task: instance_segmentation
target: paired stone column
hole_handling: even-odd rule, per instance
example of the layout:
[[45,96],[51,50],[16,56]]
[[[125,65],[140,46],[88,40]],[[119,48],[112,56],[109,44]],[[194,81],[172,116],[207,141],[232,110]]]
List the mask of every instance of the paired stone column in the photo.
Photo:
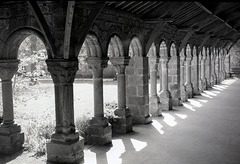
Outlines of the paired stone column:
[[51,137],[51,141],[47,145],[47,160],[51,162],[67,163],[82,162],[83,158],[84,139],[80,137],[78,131],[77,133],[75,129],[74,118],[74,113],[73,90],[73,84],[76,72],[78,69],[78,61],[74,59],[74,61],[62,59],[48,59],[46,61],[48,68],[53,80],[55,89],[55,104],[56,124],[55,133]]
[[160,93],[160,98],[161,106],[162,110],[171,110],[172,108],[172,99],[170,91],[169,93],[168,84],[168,62],[169,60],[167,56],[162,56],[160,59],[162,67],[162,89]]
[[9,155],[21,150],[24,142],[24,135],[21,131],[21,127],[19,125],[15,124],[14,123],[14,116],[13,103],[12,82],[12,78],[17,71],[18,69],[19,60],[0,60],[0,75],[2,86],[2,92],[3,112],[3,121],[0,126],[0,154],[4,154]]
[[206,58],[206,54],[202,54],[201,65],[201,91],[208,89],[207,88],[207,82],[205,72],[205,66],[206,68],[205,62]]
[[157,64],[159,59],[156,57],[149,57],[150,74],[150,93],[149,106],[150,112],[152,116],[161,116],[162,114],[162,112],[160,108],[160,100],[157,94]]
[[113,65],[116,69],[117,74],[118,90],[118,107],[114,112],[115,115],[119,117],[117,118],[116,118],[114,123],[113,126],[113,130],[118,133],[127,133],[132,131],[132,117],[130,109],[126,106],[126,88],[125,71],[126,67],[129,63],[129,57],[113,57],[109,59]]
[[185,60],[186,60],[185,56],[181,56],[180,59],[180,70],[181,68],[180,73],[181,73],[180,78],[180,84],[181,94],[181,98],[182,102],[186,102],[188,97],[187,96],[187,92],[184,84],[185,82],[185,78],[184,74],[186,73],[184,73],[186,69],[185,68]]
[[188,56],[186,58],[186,81],[185,86],[187,94],[188,99],[189,98],[192,98],[193,96],[193,87],[191,81],[191,65],[192,57]]
[[90,125],[88,129],[88,136],[87,143],[90,144],[105,145],[112,142],[112,133],[111,126],[108,121],[104,116],[104,111],[103,90],[103,69],[107,67],[108,58],[92,57],[88,57],[87,60],[86,60],[93,74],[93,78],[94,96],[94,116],[90,121]]

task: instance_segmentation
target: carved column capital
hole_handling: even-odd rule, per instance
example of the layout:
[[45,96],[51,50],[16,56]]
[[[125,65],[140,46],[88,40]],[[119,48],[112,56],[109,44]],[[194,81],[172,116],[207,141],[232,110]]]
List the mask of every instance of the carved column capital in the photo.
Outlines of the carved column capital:
[[91,70],[95,79],[96,78],[102,77],[103,73],[103,69],[107,67],[107,63],[109,58],[107,57],[103,58],[97,57],[88,57],[86,60],[86,61],[88,65],[89,69],[91,69]]
[[130,58],[128,57],[114,57],[110,58],[110,60],[114,67],[115,67],[118,74],[125,74],[125,69],[126,67],[129,63]]
[[52,77],[54,84],[70,84],[74,82],[75,75],[78,69],[78,62],[77,60],[73,60],[57,59],[49,59],[45,61],[47,62],[48,70],[49,71]]
[[161,56],[160,59],[161,63],[164,64],[168,64],[169,60],[169,57],[167,56]]
[[17,72],[18,68],[19,60],[0,60],[0,77],[2,80],[3,81],[7,80],[11,80],[15,73]]

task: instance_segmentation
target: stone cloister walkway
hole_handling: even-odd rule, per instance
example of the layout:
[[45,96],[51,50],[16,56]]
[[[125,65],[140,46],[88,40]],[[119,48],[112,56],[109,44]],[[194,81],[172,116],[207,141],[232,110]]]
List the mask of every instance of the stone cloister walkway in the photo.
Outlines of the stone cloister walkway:
[[[240,79],[229,78],[217,85],[213,86],[213,88],[205,91],[200,95],[190,99],[181,106],[173,107],[174,110],[163,112],[163,117],[153,117],[153,123],[146,125],[137,125],[133,127],[134,132],[122,135],[113,135],[112,146],[85,146],[84,155],[85,153],[84,164],[147,164],[206,164],[240,164],[240,118]],[[41,164],[45,163],[44,161],[44,157],[39,159],[29,158],[24,152],[21,156],[17,157],[13,160],[8,162],[10,164],[30,163]]]

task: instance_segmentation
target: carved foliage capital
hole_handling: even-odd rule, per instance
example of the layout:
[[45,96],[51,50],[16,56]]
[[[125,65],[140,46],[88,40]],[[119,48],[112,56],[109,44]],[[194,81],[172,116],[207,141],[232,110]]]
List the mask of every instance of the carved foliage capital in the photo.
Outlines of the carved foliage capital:
[[54,84],[69,84],[73,83],[75,76],[76,73],[78,69],[78,62],[77,60],[69,61],[71,60],[57,59],[47,59],[46,62],[48,67],[48,71],[49,71],[53,79]]
[[86,60],[86,61],[88,65],[89,69],[91,69],[91,70],[93,74],[94,78],[99,78],[103,76],[103,69],[107,67],[108,58],[106,57],[107,58],[93,57],[88,57]]
[[0,63],[0,78],[3,80],[11,80],[15,73],[17,72],[18,68],[19,60],[1,60]]

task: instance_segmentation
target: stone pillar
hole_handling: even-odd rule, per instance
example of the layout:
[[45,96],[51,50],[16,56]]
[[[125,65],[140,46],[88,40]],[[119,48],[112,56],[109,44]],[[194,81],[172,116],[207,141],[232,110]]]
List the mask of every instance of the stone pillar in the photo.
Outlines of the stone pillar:
[[225,80],[226,79],[226,75],[225,64],[225,55],[223,55],[222,60],[222,80]]
[[211,73],[212,75],[211,71],[212,73],[211,61],[211,57],[210,53],[211,55],[210,51],[208,55],[208,61],[207,59],[208,65],[208,80],[207,83],[208,81],[207,86],[209,88],[213,87],[212,86],[212,82],[211,84],[212,78],[211,80],[212,76]]
[[204,54],[202,55],[201,66],[201,89],[202,91],[207,89],[207,82],[205,72],[205,66],[206,68],[205,62],[206,58],[206,54]]
[[165,57],[161,57],[160,59],[162,67],[162,89],[160,93],[160,101],[162,110],[171,110],[172,108],[172,99],[171,94],[168,89],[168,62],[169,60],[167,56],[163,56]]
[[225,67],[226,71],[225,69],[226,73],[226,78],[230,77],[231,76],[230,71],[230,55],[228,54],[225,59]]
[[2,86],[2,93],[3,113],[3,122],[0,126],[0,154],[4,154],[9,155],[21,150],[22,149],[22,145],[24,142],[24,135],[21,131],[21,127],[19,125],[15,124],[14,123],[13,99],[12,88],[12,78],[17,71],[18,69],[18,65],[19,61],[17,60],[0,60],[0,75]]
[[168,63],[168,84],[169,90],[171,94],[172,100],[172,104],[173,106],[177,106],[181,105],[180,88],[180,56],[178,55],[172,55]]
[[132,131],[132,115],[130,110],[126,105],[126,88],[125,71],[126,67],[129,63],[129,57],[114,57],[110,58],[110,60],[113,65],[116,69],[117,74],[118,90],[118,107],[114,112],[115,115],[119,117],[115,119],[113,126],[113,131],[117,132],[118,133],[127,133]]
[[216,57],[216,71],[215,69],[216,73],[216,81],[218,85],[220,82],[219,75],[220,69],[219,65],[220,67],[219,60],[219,54],[217,54]]
[[216,78],[216,74],[215,69],[216,65],[215,60],[216,62],[216,57],[213,53],[212,58],[212,85],[211,83],[212,86],[216,84],[217,84]]
[[76,72],[78,69],[78,64],[77,60],[72,61],[63,59],[48,59],[46,61],[48,68],[53,80],[55,89],[55,106],[56,124],[55,133],[51,137],[51,141],[47,143],[47,160],[50,162],[67,163],[82,162],[83,158],[84,139],[80,137],[78,132],[76,132],[74,122],[74,113],[73,90],[73,84]]
[[157,57],[149,57],[150,74],[150,89],[151,87],[150,94],[149,104],[150,114],[153,116],[161,116],[162,114],[162,112],[160,108],[160,100],[157,94],[157,65],[158,61]]
[[148,71],[149,71],[148,57],[141,57],[135,56],[130,58],[129,64],[126,68],[126,72],[127,90],[127,99],[126,103],[127,105],[131,110],[132,114],[132,118],[133,124],[146,124],[151,123],[152,120],[149,113],[149,75]]
[[90,144],[105,145],[111,143],[112,139],[112,131],[111,126],[108,121],[104,116],[104,111],[103,90],[103,69],[107,67],[108,58],[90,57],[89,56],[86,60],[93,74],[93,78],[94,96],[94,116],[90,121],[90,125],[88,128],[88,136],[87,143]]
[[186,59],[186,81],[185,86],[187,94],[188,99],[189,98],[192,98],[193,96],[193,89],[191,81],[191,65],[192,57],[187,56]]
[[188,97],[187,96],[187,92],[184,84],[185,82],[185,78],[184,73],[186,69],[185,68],[185,58],[186,60],[185,56],[181,56],[180,61],[180,66],[181,70],[180,71],[181,75],[180,76],[180,84],[181,94],[181,98],[182,102],[186,102]]

